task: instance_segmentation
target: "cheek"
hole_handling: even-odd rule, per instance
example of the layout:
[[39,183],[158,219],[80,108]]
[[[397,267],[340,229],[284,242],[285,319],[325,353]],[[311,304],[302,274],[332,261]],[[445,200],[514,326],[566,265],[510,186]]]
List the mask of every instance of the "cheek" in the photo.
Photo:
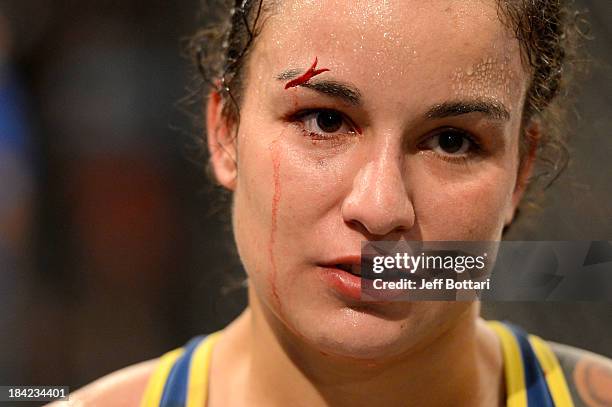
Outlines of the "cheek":
[[[250,132],[244,125],[244,133],[239,134],[238,149],[238,166],[236,187],[233,198],[232,215],[233,228],[238,252],[247,273],[257,286],[269,286],[267,296],[273,295],[273,290],[275,277],[276,235],[278,212],[282,202],[283,187],[282,178],[282,155],[274,138],[268,140],[263,137],[251,137],[251,135],[260,136],[257,132]],[[266,280],[268,284],[261,284]]]
[[423,240],[499,240],[503,226],[506,212],[512,201],[512,192],[514,188],[515,176],[511,168],[490,166],[475,171],[465,178],[454,181],[440,183],[433,179],[424,177],[420,187],[415,193],[414,203],[416,218],[422,233]]
[[[266,208],[260,213],[262,217],[275,215],[275,244],[279,251],[302,252],[304,244],[310,244],[330,235],[332,226],[336,228],[340,220],[340,208],[343,197],[350,188],[350,176],[351,154],[342,155],[338,151],[328,147],[325,141],[314,141],[297,134],[295,129],[289,125],[278,139],[275,152],[266,157],[266,166],[272,174],[252,185],[254,191],[263,187],[262,182],[274,190],[264,198],[267,202],[258,202],[257,205],[262,205]],[[278,204],[276,208],[269,203]]]
[[291,143],[291,129],[286,129],[277,137],[253,139],[241,138],[239,142],[237,187],[234,194],[233,217],[235,238],[239,253],[253,287],[259,298],[281,318],[290,318],[293,294],[289,295],[304,262],[303,257],[323,240],[324,241],[334,234],[330,215],[341,199],[339,186],[344,184],[344,173],[342,163],[312,153],[309,148],[314,146]]
[[[328,158],[323,155],[312,154],[302,148],[288,148],[286,154],[286,170],[283,174],[286,185],[286,206],[287,221],[294,225],[301,225],[303,229],[306,224],[310,230],[323,220],[332,211],[339,209],[343,194],[347,190],[346,183],[347,161],[341,157]],[[288,233],[295,229],[299,234],[299,228],[288,228]],[[340,216],[339,212],[335,215]]]
[[292,136],[289,127],[273,130],[268,133],[251,129],[245,123],[243,135],[239,136],[237,185],[234,195],[232,219],[238,252],[253,286],[260,297],[279,314],[283,313],[281,297],[290,276],[283,270],[292,269],[289,253],[300,252],[299,247],[307,243],[307,237],[312,234],[312,224],[316,222],[317,214],[321,214],[321,205],[334,182],[329,181],[329,171],[317,171],[318,161],[300,151],[293,151],[286,139]]

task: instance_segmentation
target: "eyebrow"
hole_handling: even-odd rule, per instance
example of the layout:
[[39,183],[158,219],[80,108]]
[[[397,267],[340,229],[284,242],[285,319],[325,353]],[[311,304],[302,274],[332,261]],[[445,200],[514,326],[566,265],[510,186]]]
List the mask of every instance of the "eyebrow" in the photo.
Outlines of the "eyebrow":
[[[297,86],[305,87],[334,98],[340,99],[345,102],[355,106],[361,105],[362,101],[362,96],[359,90],[354,86],[348,83],[332,80],[314,79]],[[276,78],[277,80],[282,81],[292,80],[302,74],[303,71],[299,69],[290,69],[280,73]]]
[[481,113],[492,119],[500,121],[508,121],[510,118],[509,110],[501,103],[499,101],[487,99],[474,99],[476,100],[454,101],[446,102],[435,105],[424,114],[427,119],[436,119],[459,116],[472,113]]
[[[472,113],[481,113],[494,120],[501,121],[508,121],[510,118],[509,110],[499,101],[492,99],[475,99],[467,100],[451,101],[437,104],[430,108],[425,114],[426,119],[438,119],[450,117],[455,117]],[[362,104],[362,96],[359,90],[354,86],[345,82],[317,79],[299,85],[329,96],[340,99],[352,105],[358,106]],[[288,69],[277,75],[276,79],[280,81],[292,80],[302,74],[304,70],[298,69]]]

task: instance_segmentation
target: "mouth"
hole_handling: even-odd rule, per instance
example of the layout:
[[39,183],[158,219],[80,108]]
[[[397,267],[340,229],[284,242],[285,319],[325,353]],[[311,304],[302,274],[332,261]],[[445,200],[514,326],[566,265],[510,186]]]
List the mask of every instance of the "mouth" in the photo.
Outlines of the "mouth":
[[343,272],[360,279],[362,278],[368,280],[375,277],[367,275],[363,275],[361,269],[361,263],[354,264],[356,263],[334,263],[332,264],[321,264],[322,267],[340,270]]
[[[361,268],[361,264],[341,263],[331,264],[323,265],[323,267],[340,270],[354,277],[364,280],[364,284],[369,285],[375,280],[383,277],[375,274],[369,273],[362,274]],[[402,270],[390,270],[384,275],[384,280],[390,282],[394,281],[409,280],[419,283],[423,280],[429,281],[436,277],[438,273],[432,272],[428,274],[418,273],[412,273]]]
[[332,267],[337,268],[357,277],[362,277],[361,274],[361,266],[359,265],[353,264],[342,263],[338,264],[332,265]]
[[353,259],[340,258],[333,261],[317,264],[318,276],[342,298],[349,301],[361,301],[361,287],[362,285],[360,265],[356,264],[357,260]]
[[326,261],[323,261],[317,264],[322,267],[340,270],[351,275],[355,277],[362,278],[361,267],[361,263],[362,261],[361,254],[354,253],[356,254],[348,254],[340,255],[330,258]]
[[[352,303],[387,303],[403,293],[401,291],[387,290],[372,290],[373,283],[377,276],[366,273],[362,276],[361,264],[339,262],[329,262],[331,263],[318,264],[320,274],[318,275],[344,299]],[[364,298],[362,290],[370,288],[369,291]]]

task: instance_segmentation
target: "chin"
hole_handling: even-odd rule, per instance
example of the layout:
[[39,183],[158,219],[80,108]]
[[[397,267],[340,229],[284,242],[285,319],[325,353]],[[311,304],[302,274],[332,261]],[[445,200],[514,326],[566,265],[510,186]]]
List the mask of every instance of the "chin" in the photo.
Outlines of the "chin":
[[285,322],[294,334],[323,354],[365,361],[379,361],[396,357],[414,351],[418,344],[425,343],[439,333],[442,326],[450,324],[457,319],[470,307],[470,303],[428,302],[396,302],[371,304],[363,303],[356,305],[343,305],[324,312],[312,308],[302,313],[293,313],[291,320]]
[[377,360],[389,358],[396,356],[410,349],[412,342],[422,335],[417,332],[420,326],[417,316],[411,314],[412,304],[408,303],[379,304],[375,307],[365,305],[353,306],[343,305],[321,313],[312,308],[302,313],[293,313],[291,320],[285,322],[296,336],[323,354],[359,360]]

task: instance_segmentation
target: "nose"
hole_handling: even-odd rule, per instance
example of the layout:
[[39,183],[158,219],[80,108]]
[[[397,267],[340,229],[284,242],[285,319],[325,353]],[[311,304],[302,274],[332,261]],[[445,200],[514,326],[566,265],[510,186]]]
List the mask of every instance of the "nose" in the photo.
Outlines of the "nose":
[[394,232],[399,232],[409,230],[414,226],[415,218],[414,208],[405,184],[402,153],[399,147],[395,148],[388,144],[377,154],[376,158],[363,165],[354,178],[351,191],[343,201],[341,210],[344,221],[350,224],[357,224],[364,228],[369,234],[384,236]]

